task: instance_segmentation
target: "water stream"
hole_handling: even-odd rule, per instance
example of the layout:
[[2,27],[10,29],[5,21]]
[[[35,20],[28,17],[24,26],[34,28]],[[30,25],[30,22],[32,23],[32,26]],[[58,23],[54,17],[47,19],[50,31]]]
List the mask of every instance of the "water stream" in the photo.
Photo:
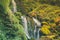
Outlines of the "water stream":
[[23,24],[25,33],[28,39],[30,39],[30,37],[28,31],[27,20],[25,16],[21,16],[21,17]]
[[[32,31],[32,28],[31,28],[31,23],[29,19],[27,20],[26,16],[21,16],[22,22],[24,27],[24,31],[25,31],[25,33],[28,39],[31,39],[31,37],[35,38],[35,40],[39,40],[39,36],[40,35],[39,32],[40,30],[39,30],[39,27],[41,27],[41,23],[35,18],[34,17],[32,18],[34,22],[36,24],[34,25],[34,30]],[[17,12],[17,9],[16,9],[16,2],[14,0],[12,0],[13,10],[14,13]],[[28,33],[29,30],[28,30],[28,22],[29,22],[30,31],[31,33]],[[34,31],[34,34],[33,34],[33,31]],[[34,36],[33,36],[34,35]]]
[[[31,30],[33,29],[31,28],[30,29],[30,31],[32,32],[28,33],[29,30],[28,29],[28,22],[26,22],[30,20],[27,20],[26,16],[21,16],[21,17],[23,24],[25,32],[26,35],[29,40],[31,38],[33,34],[32,35],[33,32]],[[39,36],[40,34],[39,33],[41,25],[41,24],[37,19],[33,18],[33,20],[35,23],[34,27],[34,34],[33,38],[36,40],[39,40]],[[30,28],[31,26],[29,26]],[[30,22],[29,21],[29,23],[30,23]],[[30,35],[31,35],[31,36],[30,37]]]
[[35,23],[34,35],[35,40],[39,40],[39,34],[40,36],[39,31],[40,31],[41,23],[35,18],[33,18],[33,19]]
[[13,11],[14,13],[17,12],[16,3],[14,0],[12,0]]

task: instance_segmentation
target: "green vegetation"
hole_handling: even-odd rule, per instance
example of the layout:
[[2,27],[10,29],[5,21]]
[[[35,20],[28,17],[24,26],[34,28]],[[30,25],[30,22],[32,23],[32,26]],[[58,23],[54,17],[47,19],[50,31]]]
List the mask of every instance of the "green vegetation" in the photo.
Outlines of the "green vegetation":
[[[34,31],[34,21],[32,21],[32,17],[37,18],[42,24],[42,28],[41,26],[42,35],[41,33],[42,36],[40,38],[41,40],[45,40],[47,38],[49,40],[56,40],[54,39],[60,40],[59,36],[60,38],[60,30],[59,32],[60,28],[60,0],[15,0],[17,8],[17,12],[15,13],[14,14],[11,8],[13,7],[11,2],[13,1],[11,0],[0,0],[0,40],[27,40],[26,34],[25,34],[23,25],[22,24],[21,16],[24,15],[28,17],[29,17],[29,19],[32,24],[27,26],[31,26]],[[31,40],[34,40],[34,38],[33,36]],[[27,19],[28,19],[28,18],[27,17]],[[29,30],[30,30],[30,29],[29,28]],[[44,30],[45,30],[45,31],[44,32]],[[33,34],[32,33],[32,35],[33,35]],[[43,34],[44,34],[45,35],[43,35]]]
[[[26,37],[25,32],[24,34],[24,30],[22,26],[22,25],[19,24],[19,20],[18,20],[16,16],[15,18],[15,16],[12,12],[10,8],[9,9],[10,0],[0,0],[0,29],[1,33],[0,33],[2,38],[0,38],[1,40],[27,40]],[[16,39],[16,38],[17,38],[18,39]]]

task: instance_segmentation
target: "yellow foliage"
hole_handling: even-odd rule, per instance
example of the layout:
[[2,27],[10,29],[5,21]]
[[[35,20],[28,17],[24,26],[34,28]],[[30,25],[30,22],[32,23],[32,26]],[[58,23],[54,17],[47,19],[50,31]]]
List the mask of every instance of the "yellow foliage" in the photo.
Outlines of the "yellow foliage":
[[56,27],[56,24],[55,23],[51,23],[50,26],[52,27]]
[[46,22],[42,22],[42,24],[44,24],[48,25],[48,23]]
[[36,13],[32,13],[31,16],[36,16]]
[[55,37],[57,35],[49,35],[51,36],[47,36],[45,37],[51,38],[51,39]]
[[44,10],[39,10],[40,13],[44,13]]
[[60,10],[54,10],[54,12],[58,14],[59,12],[60,14]]
[[43,25],[41,29],[41,31],[45,34],[50,34],[51,33],[49,29],[50,27],[51,26]]
[[55,22],[59,22],[60,21],[60,17],[56,17],[54,20]]

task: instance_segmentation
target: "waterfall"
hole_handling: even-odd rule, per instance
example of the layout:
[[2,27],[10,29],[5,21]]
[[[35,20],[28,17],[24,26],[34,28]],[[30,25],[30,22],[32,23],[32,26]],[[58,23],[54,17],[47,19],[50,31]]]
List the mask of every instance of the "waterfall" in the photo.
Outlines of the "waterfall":
[[39,33],[40,29],[38,28],[37,36],[37,40],[39,40]]
[[35,37],[36,35],[35,40],[39,40],[39,36],[40,34],[39,33],[41,25],[41,24],[37,19],[33,18],[33,20],[35,23],[34,35]]
[[16,2],[13,0],[12,1],[13,11],[14,13],[17,12],[16,6]]
[[37,29],[36,31],[37,26],[35,24],[34,35],[35,40],[36,38],[36,33]]
[[27,20],[25,16],[21,16],[21,17],[23,24],[25,33],[28,38],[29,40],[30,38],[28,31],[27,22]]
[[33,18],[33,20],[37,26],[41,27],[41,24],[37,19]]

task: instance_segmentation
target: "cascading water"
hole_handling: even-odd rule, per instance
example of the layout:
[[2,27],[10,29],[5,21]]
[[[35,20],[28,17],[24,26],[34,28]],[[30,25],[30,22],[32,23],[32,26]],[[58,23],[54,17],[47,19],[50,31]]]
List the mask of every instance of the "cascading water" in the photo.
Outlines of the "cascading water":
[[33,19],[37,26],[41,27],[41,23],[36,19],[33,17]]
[[[21,17],[23,24],[25,33],[28,38],[29,40],[30,38],[28,31],[27,24],[27,20],[25,16],[21,16]],[[12,0],[13,10],[14,13],[17,12],[16,6],[16,2],[13,0]]]
[[[41,27],[41,23],[36,19],[34,17],[32,18],[35,23],[34,35],[35,40],[39,40],[39,34],[40,36],[39,31],[40,31],[39,28],[36,27]],[[29,38],[27,39],[31,39],[31,37],[29,36],[27,24],[27,20],[25,16],[21,16],[21,17],[23,24],[26,36]],[[17,12],[16,6],[16,2],[13,0],[12,0],[13,10],[14,13]],[[36,35],[36,33],[37,33],[37,34]]]
[[38,27],[37,36],[37,40],[39,40],[39,36],[40,34],[39,33],[40,29]]
[[34,21],[36,25],[35,26],[34,35],[35,37],[36,35],[35,40],[39,40],[39,36],[40,34],[39,33],[41,25],[41,24],[37,19],[33,18]]
[[34,31],[34,37],[36,40],[37,35],[36,37],[36,33],[37,29],[36,31],[37,26],[35,24],[34,28],[35,26]]
[[14,13],[17,12],[16,6],[16,2],[13,0],[12,1],[13,11]]
[[28,27],[29,36],[32,37],[33,36],[32,33],[31,21],[30,19],[32,18],[27,17]]
[[27,20],[25,16],[21,16],[21,17],[23,24],[26,36],[28,37],[29,40],[30,38],[28,31],[27,24]]

